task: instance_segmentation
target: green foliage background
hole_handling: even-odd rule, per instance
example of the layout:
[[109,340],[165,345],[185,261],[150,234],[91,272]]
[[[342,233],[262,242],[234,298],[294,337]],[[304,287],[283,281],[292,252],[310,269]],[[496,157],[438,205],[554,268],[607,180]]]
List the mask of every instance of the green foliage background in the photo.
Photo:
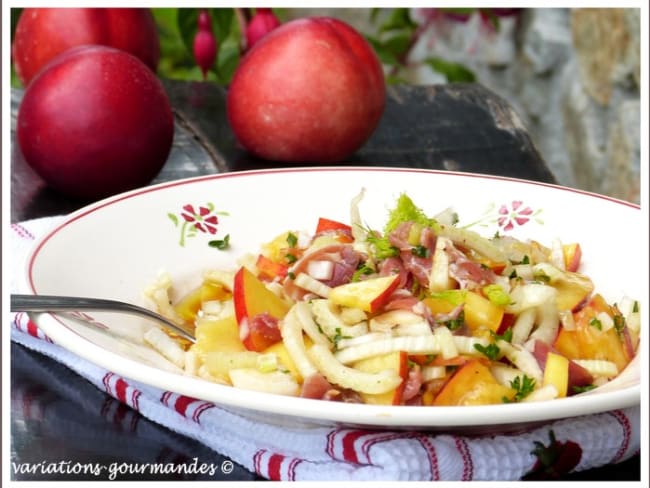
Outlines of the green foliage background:
[[[203,80],[203,75],[194,60],[192,50],[193,38],[196,33],[199,8],[151,8],[158,28],[161,48],[161,56],[158,69],[158,75],[163,78],[182,80]],[[386,68],[386,78],[388,83],[396,83],[404,81],[401,75],[409,50],[417,39],[419,32],[408,8],[394,8],[390,9],[374,8],[367,9],[369,18],[376,29],[372,34],[366,36]],[[241,25],[233,8],[212,8],[208,10],[211,16],[213,32],[218,40],[218,57],[209,73],[206,80],[224,85],[229,83],[242,55],[240,46],[242,37]],[[432,57],[423,62],[432,69],[445,75],[448,82],[470,82],[475,80],[474,74],[464,66],[441,59]],[[12,40],[16,24],[22,9],[11,9]],[[285,9],[272,9],[281,22],[287,21]],[[12,67],[12,86],[17,87],[21,85]],[[452,9],[456,12],[470,13],[476,9]],[[239,9],[251,13],[254,9]]]

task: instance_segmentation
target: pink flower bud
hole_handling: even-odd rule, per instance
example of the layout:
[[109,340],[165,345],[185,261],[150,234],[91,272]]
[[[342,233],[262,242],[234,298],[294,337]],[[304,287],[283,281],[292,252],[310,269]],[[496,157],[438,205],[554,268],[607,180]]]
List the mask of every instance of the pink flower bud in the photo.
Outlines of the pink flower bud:
[[199,13],[198,22],[198,29],[193,42],[193,50],[195,59],[202,72],[204,80],[207,78],[207,73],[210,67],[214,64],[217,53],[217,41],[212,32],[211,25],[211,20],[207,11],[203,10]]
[[209,13],[205,10],[200,10],[197,22],[198,26],[198,29],[204,31],[212,31],[211,20]]
[[249,23],[246,29],[247,48],[249,49],[264,36],[280,25],[280,21],[278,19],[269,8],[258,8],[254,16]]

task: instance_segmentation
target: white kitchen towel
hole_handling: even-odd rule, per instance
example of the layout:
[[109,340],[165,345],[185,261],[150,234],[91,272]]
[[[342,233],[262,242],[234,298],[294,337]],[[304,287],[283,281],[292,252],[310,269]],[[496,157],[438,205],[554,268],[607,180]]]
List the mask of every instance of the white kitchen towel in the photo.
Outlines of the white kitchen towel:
[[[12,340],[64,364],[96,386],[151,420],[198,441],[262,477],[272,480],[357,481],[380,481],[474,480],[497,481],[552,478],[571,471],[580,471],[626,460],[640,451],[640,410],[638,406],[604,413],[554,421],[528,430],[509,434],[472,436],[449,433],[360,429],[346,426],[308,426],[300,424],[279,425],[265,422],[263,415],[250,415],[232,411],[212,403],[152,387],[103,369],[55,344],[23,312],[10,315]],[[50,217],[11,225],[10,247],[12,268],[11,289],[17,291],[27,255],[37,239],[64,218]]]

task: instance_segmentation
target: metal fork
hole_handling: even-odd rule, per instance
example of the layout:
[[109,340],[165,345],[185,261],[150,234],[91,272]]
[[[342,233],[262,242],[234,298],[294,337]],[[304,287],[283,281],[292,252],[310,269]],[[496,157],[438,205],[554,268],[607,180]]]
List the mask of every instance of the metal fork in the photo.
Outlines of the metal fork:
[[11,294],[10,308],[12,312],[52,312],[89,310],[100,311],[118,312],[141,316],[156,321],[162,326],[194,343],[196,339],[191,333],[169,319],[148,309],[130,303],[107,299],[67,296]]

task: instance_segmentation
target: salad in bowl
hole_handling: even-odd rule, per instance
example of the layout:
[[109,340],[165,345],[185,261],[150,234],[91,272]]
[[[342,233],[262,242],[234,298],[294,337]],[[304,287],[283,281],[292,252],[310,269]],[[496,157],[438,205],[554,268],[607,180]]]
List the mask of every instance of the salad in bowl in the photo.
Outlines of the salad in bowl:
[[[369,228],[359,211],[364,189],[351,200],[349,221],[343,222],[325,216],[315,216],[312,229],[286,229],[263,243],[258,251],[241,256],[233,268],[205,269],[198,286],[176,299],[174,276],[162,272],[144,291],[151,308],[195,332],[195,344],[153,327],[146,332],[145,340],[188,375],[247,390],[337,402],[428,407],[501,404],[550,400],[577,395],[605,384],[617,377],[636,356],[640,333],[640,305],[633,297],[623,296],[616,302],[605,300],[590,277],[581,272],[582,249],[579,242],[541,242],[497,233],[487,237],[461,224],[451,207],[429,216],[404,192],[397,197],[382,228]],[[212,242],[217,247],[228,247],[228,238]]]

